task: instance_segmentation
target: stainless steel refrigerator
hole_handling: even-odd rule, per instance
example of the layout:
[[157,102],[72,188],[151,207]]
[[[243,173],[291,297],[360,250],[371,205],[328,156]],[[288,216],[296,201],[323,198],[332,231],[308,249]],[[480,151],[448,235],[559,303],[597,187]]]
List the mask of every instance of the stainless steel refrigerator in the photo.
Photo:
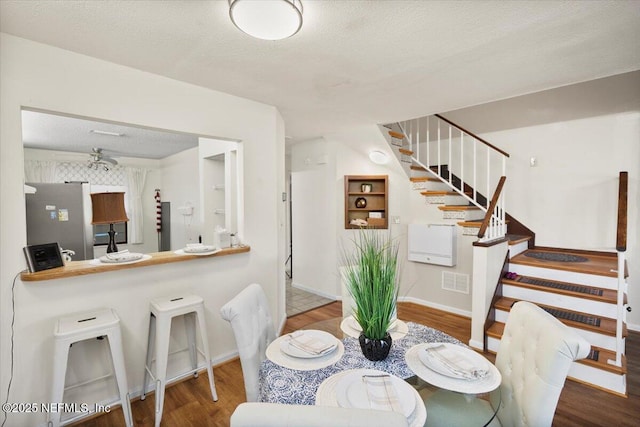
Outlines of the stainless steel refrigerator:
[[94,243],[90,192],[90,185],[86,183],[26,183],[37,190],[32,194],[25,194],[26,204],[27,232],[27,244],[30,245],[57,242],[62,249],[69,249],[75,252],[72,260],[82,260],[93,259],[94,255],[93,248]]

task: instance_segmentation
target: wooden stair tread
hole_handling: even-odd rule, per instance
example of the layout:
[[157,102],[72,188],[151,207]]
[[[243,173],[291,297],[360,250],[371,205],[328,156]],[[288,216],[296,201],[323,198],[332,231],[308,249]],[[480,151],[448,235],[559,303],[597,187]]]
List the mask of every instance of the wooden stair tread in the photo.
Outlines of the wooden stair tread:
[[409,178],[410,182],[427,182],[431,181],[436,182],[441,182],[438,178],[428,177],[411,177]]
[[[617,301],[617,291],[610,289],[601,288],[593,286],[581,285],[593,290],[593,293],[586,293],[565,289],[575,284],[561,281],[546,279],[540,279],[529,276],[519,276],[515,279],[502,278],[502,283],[536,290],[546,292],[560,294],[569,296],[615,304]],[[531,279],[536,280],[542,280],[559,286],[555,287],[538,285],[534,283],[527,283],[527,281],[531,282]]]
[[402,148],[399,148],[398,151],[402,154],[412,156],[414,152],[411,150],[406,149]]
[[[615,352],[595,346],[592,346],[592,350],[597,350],[599,353],[599,360],[583,359],[576,361],[576,362],[614,373],[622,375],[627,373],[626,355],[622,355],[622,367],[618,367],[610,364],[606,361],[609,359],[615,359]],[[505,324],[501,322],[495,322],[486,329],[487,336],[498,339],[501,339],[504,332]]]
[[[540,307],[559,310],[579,316],[586,316],[600,319],[600,324],[598,326],[568,319],[556,317],[559,320],[566,325],[572,327],[591,331],[611,336],[616,336],[616,323],[615,319],[607,318],[602,316],[598,316],[587,313],[536,303]],[[510,311],[513,304],[520,300],[507,297],[500,297],[495,304],[495,308],[504,311]],[[623,338],[628,335],[626,324],[623,324]]]
[[[526,265],[543,268],[547,268],[610,277],[617,277],[617,259],[613,256],[591,253],[583,251],[572,252],[568,250],[541,249],[536,248],[529,249],[511,258],[509,262],[515,264]],[[530,257],[526,255],[533,252],[544,252],[557,253],[567,255],[574,255],[587,258],[587,262],[567,262],[544,260]]]
[[476,206],[472,205],[445,205],[441,206],[438,206],[438,209],[445,211],[465,211],[476,210],[480,210],[480,208]]
[[404,139],[404,135],[401,133],[391,130],[389,130],[388,133],[391,137],[398,139]]
[[509,245],[516,245],[516,244],[531,240],[533,236],[519,235],[507,234],[507,238],[509,242]]
[[419,194],[426,196],[448,196],[446,195],[455,196],[459,196],[460,194],[454,191],[423,191]]
[[464,227],[475,228],[480,228],[482,224],[482,221],[459,221],[461,222],[457,222],[457,225]]
[[580,363],[590,366],[605,370],[613,373],[622,375],[627,373],[627,362],[626,357],[623,353],[621,361],[623,365],[620,367],[607,363],[609,359],[615,360],[615,352],[607,349],[599,348],[601,347],[592,346],[592,350],[598,351],[599,355],[598,360],[584,359],[577,361]]
[[[410,168],[412,170],[418,171],[422,171],[426,172],[427,170],[427,169],[421,166],[417,165],[411,165]],[[440,181],[439,178],[438,181]]]

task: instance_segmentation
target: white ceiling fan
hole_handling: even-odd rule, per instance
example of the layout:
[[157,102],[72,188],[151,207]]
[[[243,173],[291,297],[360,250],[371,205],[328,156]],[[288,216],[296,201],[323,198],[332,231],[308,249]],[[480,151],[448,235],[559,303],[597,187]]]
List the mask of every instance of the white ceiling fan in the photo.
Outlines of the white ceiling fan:
[[102,148],[94,147],[89,154],[91,158],[88,161],[88,167],[91,168],[97,169],[101,167],[106,171],[109,171],[111,167],[118,164],[117,160],[111,157],[104,154]]

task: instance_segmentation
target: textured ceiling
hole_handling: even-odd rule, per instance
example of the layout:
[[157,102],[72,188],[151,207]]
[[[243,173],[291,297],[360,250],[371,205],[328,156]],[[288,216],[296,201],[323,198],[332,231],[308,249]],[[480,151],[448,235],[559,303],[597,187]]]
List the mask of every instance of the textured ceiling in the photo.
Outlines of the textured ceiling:
[[0,1],[0,31],[83,54],[276,106],[283,116],[289,141],[299,141],[362,124],[382,123],[422,116],[640,69],[640,1],[318,1],[304,0],[304,25],[297,35],[281,41],[264,41],[251,38],[234,27],[228,16],[228,1],[21,1]]

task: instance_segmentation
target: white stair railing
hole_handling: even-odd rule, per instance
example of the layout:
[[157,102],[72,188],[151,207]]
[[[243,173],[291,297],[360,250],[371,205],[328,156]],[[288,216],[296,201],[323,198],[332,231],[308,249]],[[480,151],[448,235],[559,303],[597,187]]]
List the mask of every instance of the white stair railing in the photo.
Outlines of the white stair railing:
[[[491,190],[496,188],[501,177],[506,176],[506,160],[510,155],[438,114],[396,123],[399,129],[404,136],[414,164],[422,167],[432,176],[444,182],[453,190],[486,213],[493,195]],[[506,234],[505,203],[504,193],[502,193],[492,213],[486,232],[479,241],[487,241],[503,238]],[[474,189],[468,194],[466,188]],[[484,196],[480,193],[484,189]]]

